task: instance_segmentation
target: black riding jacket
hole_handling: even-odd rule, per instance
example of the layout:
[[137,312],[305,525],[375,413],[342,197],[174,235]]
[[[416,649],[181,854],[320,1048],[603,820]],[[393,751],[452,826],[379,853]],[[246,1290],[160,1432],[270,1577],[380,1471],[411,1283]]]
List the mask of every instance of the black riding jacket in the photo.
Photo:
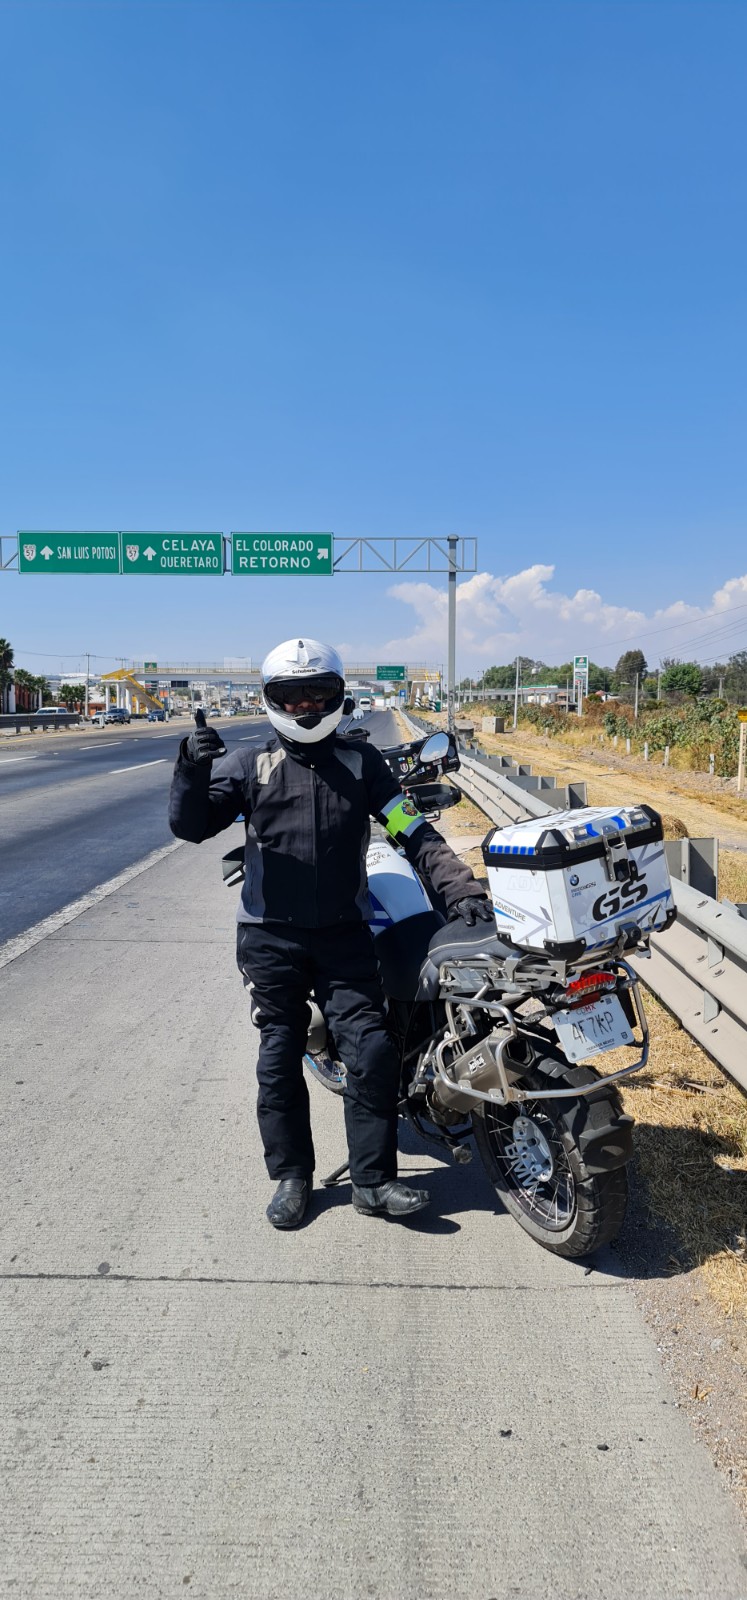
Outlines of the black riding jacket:
[[377,747],[334,734],[315,745],[299,746],[272,739],[260,749],[239,749],[211,763],[191,763],[183,740],[171,785],[169,820],[173,834],[196,844],[219,833],[243,815],[247,826],[244,879],[238,921],[287,923],[309,928],[370,920],[371,912],[366,873],[366,853],[370,838],[370,816],[378,817],[415,866],[451,906],[465,896],[484,894],[471,872],[402,792]]

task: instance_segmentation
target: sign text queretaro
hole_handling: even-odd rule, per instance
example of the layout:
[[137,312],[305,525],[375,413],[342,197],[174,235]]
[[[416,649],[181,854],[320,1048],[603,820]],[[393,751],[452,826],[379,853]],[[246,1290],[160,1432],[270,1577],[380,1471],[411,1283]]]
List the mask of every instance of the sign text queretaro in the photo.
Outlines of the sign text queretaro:
[[118,532],[64,531],[18,531],[18,563],[20,573],[73,573],[77,574],[120,573],[120,536]]
[[137,575],[221,575],[224,569],[223,552],[223,534],[215,532],[206,533],[190,532],[121,532],[122,573]]
[[234,575],[333,575],[333,535],[320,533],[233,533],[232,538],[232,569]]

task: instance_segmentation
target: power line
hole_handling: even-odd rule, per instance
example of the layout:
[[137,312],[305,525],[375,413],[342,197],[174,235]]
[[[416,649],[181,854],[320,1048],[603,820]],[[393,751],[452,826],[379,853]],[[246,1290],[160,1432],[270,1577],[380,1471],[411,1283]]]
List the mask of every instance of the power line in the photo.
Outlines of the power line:
[[[698,618],[690,617],[679,623],[668,625],[650,630],[645,633],[638,633],[620,639],[604,640],[605,645],[616,646],[623,643],[628,643],[634,640],[657,636],[661,633],[672,631],[682,627],[698,626],[700,622],[708,620],[710,617],[719,616],[723,618],[726,614],[723,610],[717,608],[710,612],[704,613]],[[728,614],[732,615],[738,611],[747,610],[747,602],[737,606],[731,607]]]
[[88,653],[91,659],[100,659],[104,660],[117,659],[129,659],[129,657],[123,658],[115,652],[110,652],[106,654],[98,654],[84,651],[70,652],[45,652],[31,651],[19,646],[14,648],[14,653],[42,658],[59,659],[81,659]]

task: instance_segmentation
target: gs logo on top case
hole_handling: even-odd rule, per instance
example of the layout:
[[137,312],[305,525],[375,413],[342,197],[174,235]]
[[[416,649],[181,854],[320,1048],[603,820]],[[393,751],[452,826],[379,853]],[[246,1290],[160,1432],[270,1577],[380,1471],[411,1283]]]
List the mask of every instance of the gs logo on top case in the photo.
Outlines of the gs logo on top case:
[[646,880],[640,876],[635,860],[630,861],[630,877],[623,883],[606,891],[593,903],[592,912],[593,919],[600,922],[630,909],[645,899],[648,893],[648,886]]

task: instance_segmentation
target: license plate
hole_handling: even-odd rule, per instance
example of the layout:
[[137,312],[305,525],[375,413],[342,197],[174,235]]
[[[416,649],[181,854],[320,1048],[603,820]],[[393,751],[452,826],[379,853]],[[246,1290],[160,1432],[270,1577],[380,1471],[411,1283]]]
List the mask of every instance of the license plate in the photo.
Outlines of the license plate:
[[634,1041],[633,1033],[620,1001],[614,994],[581,1007],[557,1012],[551,1017],[563,1050],[569,1062],[575,1062],[623,1045],[631,1045]]

